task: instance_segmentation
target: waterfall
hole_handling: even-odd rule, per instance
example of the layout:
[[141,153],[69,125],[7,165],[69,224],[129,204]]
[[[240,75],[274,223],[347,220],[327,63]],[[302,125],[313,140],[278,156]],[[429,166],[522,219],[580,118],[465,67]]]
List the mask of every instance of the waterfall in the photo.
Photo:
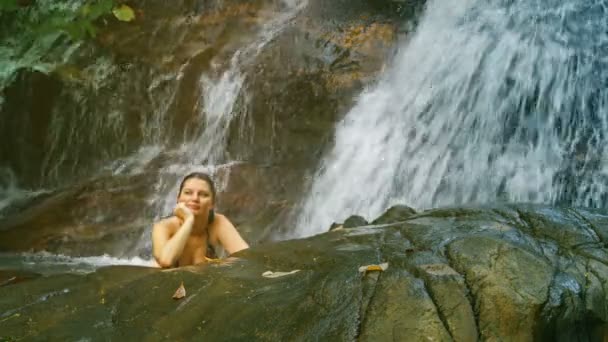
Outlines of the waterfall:
[[[274,39],[295,17],[308,4],[307,0],[283,0],[281,4],[280,12],[263,25],[260,31],[252,42],[239,49],[234,53],[226,70],[215,75],[211,74],[203,74],[200,78],[201,91],[198,118],[204,124],[194,140],[184,143],[177,153],[180,157],[178,162],[170,165],[162,169],[153,195],[149,198],[148,202],[156,205],[156,219],[172,212],[175,204],[178,189],[181,178],[188,173],[196,171],[209,173],[214,176],[218,193],[227,186],[230,166],[240,161],[226,159],[226,139],[230,123],[236,118],[245,119],[248,99],[246,94],[241,91],[246,78],[243,71],[245,67],[251,64],[266,45]],[[147,229],[141,236],[138,249],[148,252],[151,248],[150,233]],[[219,170],[225,171],[220,179]],[[239,107],[239,101],[245,101]]]
[[606,159],[608,60],[608,2],[604,0],[579,1],[571,0],[484,1],[468,0],[453,2],[430,0],[415,32],[402,41],[391,65],[374,86],[362,93],[356,104],[336,127],[334,141],[320,165],[309,193],[302,202],[294,236],[305,236],[325,231],[332,222],[339,222],[354,213],[372,220],[393,204],[400,203],[420,209],[442,206],[495,202],[533,202],[595,207],[605,207],[608,181],[608,166]]
[[[289,23],[307,4],[306,0],[299,1],[285,0],[282,4],[282,11],[266,23],[253,41],[236,51],[232,57],[228,68],[217,76],[210,74],[203,74],[200,78],[201,97],[198,120],[204,123],[196,138],[192,141],[184,143],[177,155],[182,155],[180,163],[175,163],[163,169],[158,189],[158,194],[164,201],[162,212],[170,211],[175,204],[175,193],[181,179],[186,173],[197,171],[216,173],[217,169],[232,165],[237,160],[227,160],[225,154],[225,142],[231,122],[240,115],[246,115],[246,103],[240,108],[236,108],[238,101],[247,101],[247,94],[240,92],[247,76],[242,71],[244,67],[252,63],[263,48],[279,34]],[[166,186],[167,174],[171,180],[170,185]],[[222,184],[217,188],[222,189]]]
[[[171,212],[174,206],[178,183],[187,172],[205,171],[217,177],[219,192],[227,186],[228,174],[224,171],[239,160],[226,154],[226,136],[234,119],[247,120],[248,96],[243,86],[247,80],[246,70],[254,63],[262,50],[281,33],[308,4],[307,0],[281,0],[251,7],[250,12],[255,10],[246,26],[252,32],[236,32],[227,24],[217,37],[211,28],[209,37],[218,39],[211,41],[196,40],[199,46],[185,44],[186,39],[192,39],[191,31],[205,28],[196,19],[197,12],[167,16],[167,20],[150,20],[148,24],[173,34],[175,38],[165,50],[143,45],[144,52],[150,51],[151,58],[124,49],[121,38],[112,43],[112,35],[95,41],[73,42],[57,34],[40,41],[29,42],[31,47],[23,59],[16,51],[23,51],[21,35],[13,40],[14,46],[0,48],[0,64],[7,67],[0,72],[0,90],[17,85],[29,85],[32,71],[39,71],[45,84],[36,89],[55,91],[41,110],[34,111],[15,97],[0,98],[0,114],[12,120],[3,120],[0,131],[17,136],[28,145],[5,146],[0,154],[8,150],[12,159],[0,161],[0,218],[9,217],[39,195],[60,193],[71,186],[86,183],[89,179],[104,182],[104,177],[123,176],[136,178],[158,175],[157,181],[150,184],[149,192],[139,194],[146,201],[141,205],[142,214],[151,221]],[[150,228],[120,257],[150,256]],[[112,213],[103,212],[95,217],[96,222],[111,220]],[[173,61],[168,57],[154,59],[161,53],[178,53]],[[23,15],[37,15],[37,11],[47,10],[35,8]],[[76,10],[83,0],[72,0]],[[108,44],[112,49],[100,48],[99,44]],[[44,4],[53,9],[52,2],[44,0]],[[24,156],[21,150],[36,152]],[[224,9],[220,4],[209,7]],[[33,131],[40,132],[32,140]],[[93,213],[86,213],[88,220]]]
[[[176,106],[189,90],[183,86],[193,63],[190,59],[176,68],[156,67],[148,63],[118,61],[111,53],[96,50],[95,44],[87,42],[72,42],[56,33],[49,35],[32,35],[37,39],[30,41],[31,32],[22,30],[15,37],[7,36],[9,45],[0,47],[0,91],[9,86],[15,79],[18,71],[39,71],[56,79],[68,78],[59,85],[52,84],[57,93],[53,97],[47,113],[36,112],[28,116],[7,107],[1,114],[5,116],[0,128],[6,140],[23,139],[24,143],[12,149],[5,147],[0,153],[12,153],[0,162],[0,168],[15,176],[10,186],[0,183],[0,211],[19,198],[14,194],[35,191],[48,191],[101,175],[140,174],[149,163],[162,155],[177,160],[176,164],[160,172],[181,174],[196,165],[223,163],[224,139],[231,121],[244,108],[234,108],[237,102],[246,98],[241,89],[245,78],[240,71],[243,66],[252,63],[262,48],[276,36],[307,3],[305,0],[282,0],[271,5],[273,9],[261,13],[260,18],[267,17],[253,40],[234,53],[229,63],[212,63],[211,69],[200,77],[201,100],[196,105],[199,112],[192,127],[204,129],[188,136],[181,149],[174,150],[175,142],[183,132],[175,117],[181,115]],[[55,4],[51,1],[43,0],[31,11],[17,13],[23,16],[42,16],[48,12],[64,10],[77,11],[83,0],[72,0],[63,4]],[[175,33],[176,46],[185,39],[185,29]],[[5,103],[4,93],[0,92],[0,111]],[[20,22],[16,20],[14,24],[19,29]],[[180,29],[188,26],[175,24]],[[34,132],[41,132],[33,138]]]
[[283,10],[264,25],[253,42],[240,49],[232,56],[228,70],[224,71],[218,79],[206,74],[201,76],[201,94],[203,106],[200,111],[200,120],[205,123],[202,131],[194,141],[184,146],[183,151],[187,156],[187,161],[194,166],[204,163],[216,164],[223,159],[225,148],[225,139],[228,135],[228,129],[232,121],[240,112],[235,108],[239,99],[244,99],[245,103],[242,107],[246,110],[248,98],[240,91],[246,78],[242,71],[243,67],[251,64],[266,45],[276,37],[286,26],[307,4],[307,0],[282,0]]
[[27,201],[29,198],[44,194],[48,191],[42,190],[33,191],[19,188],[16,175],[9,168],[0,168],[0,219],[4,218],[7,214],[5,210],[11,206],[22,201]]

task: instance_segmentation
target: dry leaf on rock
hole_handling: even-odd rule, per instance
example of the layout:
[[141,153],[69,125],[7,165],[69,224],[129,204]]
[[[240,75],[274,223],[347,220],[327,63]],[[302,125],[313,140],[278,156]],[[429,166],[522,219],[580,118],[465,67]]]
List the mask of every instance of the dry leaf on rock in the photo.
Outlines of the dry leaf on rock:
[[293,270],[289,272],[279,272],[267,271],[262,274],[263,277],[270,278],[276,278],[292,274],[299,272],[301,270]]
[[174,294],[173,297],[173,299],[180,299],[186,296],[186,291],[184,287],[183,282],[181,282],[181,284]]
[[375,264],[367,265],[359,267],[359,272],[364,274],[371,271],[386,271],[384,270],[388,269],[388,263],[382,263],[377,265]]

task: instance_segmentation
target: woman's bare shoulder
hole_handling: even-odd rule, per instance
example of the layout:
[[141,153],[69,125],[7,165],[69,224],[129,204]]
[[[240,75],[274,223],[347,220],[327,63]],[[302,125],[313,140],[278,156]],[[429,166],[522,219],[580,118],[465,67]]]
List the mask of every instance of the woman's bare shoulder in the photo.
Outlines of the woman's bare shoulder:
[[216,212],[214,216],[214,220],[213,221],[209,226],[209,231],[210,235],[211,243],[216,244],[217,244],[218,238],[218,233],[225,228],[227,224],[232,225],[231,223],[225,215]]
[[249,247],[248,245],[241,236],[233,224],[226,216],[222,215],[217,215],[217,219],[213,223],[214,228],[211,233],[211,241],[217,243],[221,243],[221,245],[225,250],[228,254],[232,254]]
[[226,227],[227,226],[233,227],[232,223],[226,216],[222,214],[216,213],[214,219],[212,226],[213,229],[221,229]]
[[224,221],[228,220],[226,216],[222,214],[216,212],[214,216],[214,220],[219,220],[219,222],[226,222]]

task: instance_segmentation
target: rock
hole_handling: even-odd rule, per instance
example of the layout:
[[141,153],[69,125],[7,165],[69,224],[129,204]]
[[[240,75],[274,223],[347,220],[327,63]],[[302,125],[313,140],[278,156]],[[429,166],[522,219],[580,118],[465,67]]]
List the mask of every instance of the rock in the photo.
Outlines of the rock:
[[342,224],[334,222],[334,223],[331,224],[329,230],[330,231],[337,230],[341,230],[345,228],[342,225]]
[[440,263],[419,265],[419,270],[417,273],[428,285],[428,290],[431,297],[436,304],[437,302],[437,308],[443,323],[453,339],[456,341],[476,341],[478,337],[475,314],[468,298],[469,292],[465,282],[465,278],[453,269],[447,264]]
[[448,251],[448,256],[453,262],[456,269],[463,273],[473,296],[476,300],[474,306],[479,316],[479,333],[487,339],[500,338],[506,336],[510,336],[517,340],[533,340],[537,323],[534,319],[539,313],[546,300],[552,277],[552,267],[542,258],[527,251],[494,238],[484,237],[473,237],[465,240],[458,240],[450,244]]
[[336,222],[332,223],[329,229],[329,231],[345,229],[363,226],[367,225],[369,223],[361,216],[357,215],[353,215],[349,217],[341,224]]
[[[608,338],[607,296],[604,287],[608,282],[607,249],[589,229],[604,231],[600,213],[538,206],[510,206],[423,211],[405,222],[377,227],[360,227],[331,232],[304,239],[265,244],[237,253],[233,258],[217,263],[166,270],[131,267],[105,267],[87,275],[55,275],[0,287],[0,338],[19,339],[38,339],[51,336],[64,340],[133,338],[180,340],[218,340],[249,339],[264,340],[445,340],[468,341],[502,339],[525,340],[584,340],[601,341]],[[357,271],[360,265],[390,263],[385,272],[371,272],[363,276]],[[176,286],[183,282],[189,295],[178,302],[170,298]],[[278,271],[301,270],[286,276],[271,279],[261,275],[268,270]]]
[[353,215],[349,217],[344,221],[343,226],[345,228],[351,228],[368,225],[367,224],[369,223],[361,216],[357,215]]
[[20,270],[8,269],[0,270],[0,287],[5,286],[11,285],[38,278],[42,274]]
[[403,205],[397,205],[390,208],[383,214],[372,222],[372,224],[385,224],[394,223],[405,220],[410,217],[416,214],[415,210],[407,206]]
[[[10,169],[19,176],[22,183],[29,184],[35,184],[39,182],[40,172],[48,150],[46,136],[52,122],[52,113],[49,109],[56,105],[63,86],[57,78],[36,71],[20,70],[17,74],[12,84],[6,89],[0,89],[2,97],[6,98],[6,102],[0,105],[0,134],[2,143],[0,143],[0,155],[3,155],[0,165]],[[36,101],[30,101],[35,97]]]
[[381,275],[382,279],[376,287],[374,297],[367,311],[360,338],[364,341],[395,340],[404,340],[425,338],[429,340],[446,341],[450,336],[448,330],[444,327],[432,298],[425,288],[425,283],[404,271],[397,272],[385,272],[387,276]]
[[85,184],[32,198],[18,208],[12,209],[15,213],[0,220],[0,252],[44,251],[73,256],[87,256],[108,254],[118,256],[136,256],[140,251],[135,248],[143,231],[150,228],[154,214],[150,212],[148,207],[142,204],[142,195],[150,191],[150,184],[157,176],[153,173],[134,176],[115,176],[100,178]]

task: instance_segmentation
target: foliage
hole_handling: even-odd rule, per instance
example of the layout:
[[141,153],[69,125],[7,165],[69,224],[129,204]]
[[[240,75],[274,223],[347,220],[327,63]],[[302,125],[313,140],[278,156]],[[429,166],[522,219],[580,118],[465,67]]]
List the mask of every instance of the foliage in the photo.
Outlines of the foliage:
[[17,0],[0,0],[0,11],[12,11],[18,9],[18,7]]
[[62,8],[56,8],[44,11],[36,2],[29,2],[14,0],[0,0],[0,17],[25,18],[25,24],[37,35],[44,35],[58,32],[67,34],[73,40],[80,40],[90,37],[95,37],[98,30],[94,22],[107,15],[112,15],[117,19],[121,21],[131,21],[135,19],[135,15],[132,9],[128,6],[124,4],[119,4],[114,0],[86,0],[76,9],[68,7]]

